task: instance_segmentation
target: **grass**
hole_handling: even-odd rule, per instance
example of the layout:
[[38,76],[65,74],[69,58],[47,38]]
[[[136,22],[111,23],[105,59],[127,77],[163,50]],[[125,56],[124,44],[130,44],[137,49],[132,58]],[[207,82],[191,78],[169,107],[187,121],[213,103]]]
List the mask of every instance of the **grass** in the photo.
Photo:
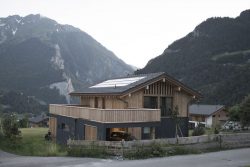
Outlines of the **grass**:
[[[49,141],[45,141],[44,136],[48,131],[48,128],[26,128],[20,129],[22,133],[21,138],[15,142],[11,141],[0,135],[0,149],[4,151],[20,155],[33,156],[67,156],[90,157],[105,158],[110,156],[110,153],[104,148],[93,146],[86,148],[84,146],[80,147],[74,147],[66,149],[59,145],[54,142]],[[200,152],[194,149],[185,148],[181,146],[167,145],[162,145],[154,143],[148,147],[142,146],[137,146],[133,151],[128,151],[124,150],[123,154],[125,158],[130,159],[142,159],[154,157],[160,157],[177,155],[190,154],[195,154]],[[206,134],[213,134],[213,130],[206,129]],[[215,151],[220,148],[212,148],[211,150],[207,149],[208,152]]]
[[22,135],[21,139],[14,142],[7,139],[2,136],[0,142],[0,149],[1,149],[8,152],[14,153],[19,155],[36,156],[63,156],[67,155],[67,153],[64,148],[61,148],[60,146],[53,142],[49,141],[45,141],[44,136],[48,131],[48,128],[22,128],[24,129],[20,129],[22,133]]

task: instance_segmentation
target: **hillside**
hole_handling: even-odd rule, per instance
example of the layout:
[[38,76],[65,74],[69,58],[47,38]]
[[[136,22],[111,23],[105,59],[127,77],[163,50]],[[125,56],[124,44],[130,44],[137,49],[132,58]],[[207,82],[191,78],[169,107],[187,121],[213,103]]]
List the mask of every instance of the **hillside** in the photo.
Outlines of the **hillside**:
[[194,29],[195,30],[184,37],[170,44],[161,55],[149,61],[147,65],[143,69],[136,72],[137,73],[144,73],[164,71],[175,77],[182,82],[199,91],[203,94],[204,98],[201,102],[213,104],[224,104],[231,105],[240,102],[244,96],[250,93],[250,10],[246,10],[237,17],[235,18],[210,18],[203,22]]
[[79,29],[69,25],[63,25],[59,24],[55,21],[40,15],[29,15],[24,18],[17,15],[4,18],[0,18],[0,90],[5,93],[11,91],[20,92],[39,100],[44,104],[55,103],[65,103],[70,100],[67,94],[71,91],[76,90],[102,80],[127,74],[133,72],[132,68],[99,43],[89,35]]

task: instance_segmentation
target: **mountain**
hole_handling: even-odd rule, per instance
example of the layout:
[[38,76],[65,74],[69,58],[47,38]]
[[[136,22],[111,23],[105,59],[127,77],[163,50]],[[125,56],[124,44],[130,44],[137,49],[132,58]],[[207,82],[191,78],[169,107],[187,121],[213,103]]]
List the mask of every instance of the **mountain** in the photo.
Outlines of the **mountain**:
[[5,18],[0,18],[0,90],[6,94],[10,91],[19,92],[27,96],[31,96],[38,100],[44,104],[55,103],[64,103],[70,99],[67,95],[70,91],[77,90],[102,80],[127,74],[133,72],[132,68],[99,43],[89,35],[79,29],[69,25],[62,25],[53,20],[39,15],[30,15],[23,17],[16,15]]
[[200,24],[191,32],[184,37],[170,44],[161,55],[149,61],[147,65],[143,69],[136,72],[137,73],[145,73],[163,71],[168,73],[189,86],[200,91],[204,97],[201,102],[213,104],[224,104],[231,105],[240,102],[244,96],[250,93],[250,10],[245,10],[237,18],[210,18]]

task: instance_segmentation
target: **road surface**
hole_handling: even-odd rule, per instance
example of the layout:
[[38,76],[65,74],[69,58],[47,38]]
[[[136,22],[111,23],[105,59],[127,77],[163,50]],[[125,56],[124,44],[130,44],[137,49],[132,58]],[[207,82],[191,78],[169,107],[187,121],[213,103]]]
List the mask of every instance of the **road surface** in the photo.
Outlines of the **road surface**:
[[170,157],[160,158],[156,158],[144,160],[128,160],[120,161],[104,159],[84,158],[57,157],[32,157],[18,156],[6,153],[0,151],[0,167],[169,167],[184,167],[182,166],[189,167],[201,167],[199,166],[206,167],[245,167],[250,166],[250,148],[245,148],[243,149],[239,149],[208,153],[195,155],[174,156]]

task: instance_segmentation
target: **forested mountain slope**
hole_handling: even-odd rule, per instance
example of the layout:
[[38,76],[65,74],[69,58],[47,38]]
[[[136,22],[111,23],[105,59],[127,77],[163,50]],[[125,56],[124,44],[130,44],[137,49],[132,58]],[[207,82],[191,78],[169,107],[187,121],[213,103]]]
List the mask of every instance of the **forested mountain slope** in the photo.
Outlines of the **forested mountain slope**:
[[144,73],[164,71],[168,73],[184,83],[195,89],[200,91],[204,95],[203,103],[218,104],[224,104],[231,105],[241,101],[243,97],[250,93],[250,10],[245,10],[237,18],[210,18],[203,22],[195,28],[193,32],[191,32],[184,37],[174,42],[166,48],[163,54],[149,61],[145,67],[135,73]]

